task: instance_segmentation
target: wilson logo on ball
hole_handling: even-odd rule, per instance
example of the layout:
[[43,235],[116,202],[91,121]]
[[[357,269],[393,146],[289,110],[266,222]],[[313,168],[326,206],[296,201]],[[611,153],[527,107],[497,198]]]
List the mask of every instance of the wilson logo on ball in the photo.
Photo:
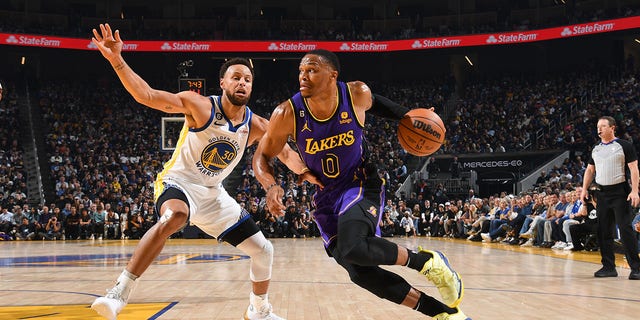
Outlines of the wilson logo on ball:
[[419,120],[414,120],[413,123],[414,128],[419,129],[425,132],[426,133],[431,135],[438,139],[439,139],[443,136],[439,132],[433,129],[432,126],[425,123]]
[[400,121],[398,127],[398,140],[401,146],[410,154],[418,156],[427,156],[437,151],[441,146],[444,141],[446,131],[442,119],[434,112],[429,109],[422,108],[419,108],[408,111]]

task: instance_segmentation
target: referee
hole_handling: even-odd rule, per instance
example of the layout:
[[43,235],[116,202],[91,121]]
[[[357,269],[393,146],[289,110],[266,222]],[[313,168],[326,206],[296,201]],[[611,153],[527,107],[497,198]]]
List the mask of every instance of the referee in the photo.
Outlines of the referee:
[[[638,243],[634,236],[631,224],[633,218],[632,207],[637,207],[640,203],[638,191],[639,180],[638,159],[635,149],[631,143],[625,140],[619,139],[614,135],[616,126],[614,118],[608,116],[604,116],[598,119],[597,129],[601,142],[594,147],[584,175],[583,188],[580,197],[584,204],[589,187],[595,175],[595,182],[601,186],[601,191],[597,194],[598,204],[596,210],[598,218],[597,238],[600,247],[602,268],[594,273],[594,277],[617,277],[617,272],[615,268],[614,243],[615,227],[617,223],[622,241],[624,245],[626,258],[631,269],[629,280],[640,280],[640,259],[638,255]],[[631,187],[626,178],[625,165],[629,168],[630,173]]]

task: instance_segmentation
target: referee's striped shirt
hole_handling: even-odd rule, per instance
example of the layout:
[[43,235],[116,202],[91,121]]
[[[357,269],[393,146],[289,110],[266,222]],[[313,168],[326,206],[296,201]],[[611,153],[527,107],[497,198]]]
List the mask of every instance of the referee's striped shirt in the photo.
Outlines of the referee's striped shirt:
[[625,140],[617,138],[606,144],[601,142],[593,148],[591,158],[588,163],[595,166],[595,183],[605,186],[618,184],[626,181],[626,172],[627,164],[638,159],[634,146],[629,142]]

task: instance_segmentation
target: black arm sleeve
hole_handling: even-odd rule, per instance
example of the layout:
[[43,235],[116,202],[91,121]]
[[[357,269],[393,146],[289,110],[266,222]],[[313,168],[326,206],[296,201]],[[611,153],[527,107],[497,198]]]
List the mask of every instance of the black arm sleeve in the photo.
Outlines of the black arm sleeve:
[[376,116],[382,117],[387,119],[400,120],[409,110],[409,109],[394,102],[387,98],[377,94],[372,94],[372,107],[367,111]]

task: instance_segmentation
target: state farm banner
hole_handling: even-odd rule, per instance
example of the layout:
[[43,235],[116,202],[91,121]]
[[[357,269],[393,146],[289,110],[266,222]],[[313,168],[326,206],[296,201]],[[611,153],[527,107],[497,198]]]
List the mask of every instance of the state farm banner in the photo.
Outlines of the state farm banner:
[[[472,35],[385,41],[181,41],[177,40],[159,41],[125,40],[123,51],[169,52],[304,52],[321,48],[336,52],[384,52],[433,49],[476,46],[488,46],[525,43],[597,34],[640,28],[640,16],[535,30]],[[85,50],[98,50],[87,35],[87,39],[11,33],[0,33],[0,44],[6,45]]]

